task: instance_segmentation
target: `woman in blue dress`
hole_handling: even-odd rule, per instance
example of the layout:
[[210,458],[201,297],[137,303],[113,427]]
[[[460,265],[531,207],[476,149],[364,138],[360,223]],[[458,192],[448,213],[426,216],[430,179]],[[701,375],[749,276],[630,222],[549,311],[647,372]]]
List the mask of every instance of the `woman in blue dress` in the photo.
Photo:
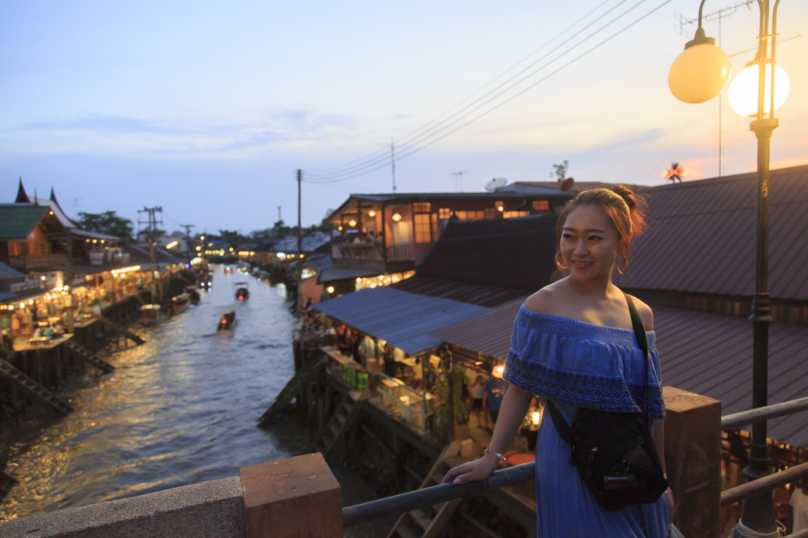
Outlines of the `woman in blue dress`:
[[[443,482],[461,484],[488,478],[499,465],[500,457],[520,425],[535,394],[552,401],[568,423],[581,407],[605,411],[642,413],[646,408],[653,421],[653,438],[664,468],[663,420],[665,416],[658,355],[654,345],[653,311],[638,299],[634,300],[647,333],[650,356],[648,391],[644,391],[645,358],[636,341],[625,294],[612,283],[613,271],[628,272],[632,236],[641,234],[645,225],[641,200],[623,186],[612,189],[596,189],[579,193],[560,214],[557,226],[558,245],[555,263],[570,274],[535,293],[526,300],[515,321],[504,377],[511,385],[506,392],[489,448],[481,458],[450,470]],[[593,537],[666,538],[674,506],[670,489],[654,504],[630,506],[614,512],[601,508],[570,464],[571,448],[560,436],[547,416],[541,422],[536,452],[537,537],[542,538],[589,538]]]

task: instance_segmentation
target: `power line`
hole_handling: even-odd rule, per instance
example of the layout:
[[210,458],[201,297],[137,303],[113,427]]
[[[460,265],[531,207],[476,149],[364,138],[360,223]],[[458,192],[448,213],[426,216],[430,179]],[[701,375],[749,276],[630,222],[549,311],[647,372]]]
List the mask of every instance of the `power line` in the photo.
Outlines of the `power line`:
[[[569,26],[535,50],[492,79],[474,92],[425,124],[417,128],[404,136],[402,140],[406,141],[416,134],[425,129],[437,121],[442,117],[451,112],[464,103],[503,77],[552,43],[559,37],[564,35],[570,30],[594,13],[610,0],[605,0]],[[324,176],[338,173],[347,169],[351,169],[364,163],[368,160],[374,161],[385,154],[386,150],[382,149],[373,152],[365,157],[357,159],[336,168],[317,173],[310,173],[307,175]],[[593,22],[597,22],[611,11],[627,0],[623,0],[614,7],[608,11]],[[526,69],[535,64],[536,62],[529,65]]]
[[[418,152],[436,143],[499,108],[543,82],[575,62],[594,51],[643,20],[672,1],[666,1],[584,52],[537,81],[531,84],[497,104],[448,132],[417,147],[411,149],[398,156],[399,160]],[[328,183],[341,181],[361,176],[386,166],[386,163],[374,166],[369,163],[364,170],[358,170],[351,175],[347,175],[333,179],[316,181],[318,183]],[[439,131],[438,134],[467,117],[507,91],[519,85],[536,72],[534,72],[474,109],[463,117],[459,118]],[[645,1],[643,0],[603,27],[607,27],[626,13]],[[589,36],[572,48],[576,47],[591,37]],[[562,56],[568,52],[567,50]]]

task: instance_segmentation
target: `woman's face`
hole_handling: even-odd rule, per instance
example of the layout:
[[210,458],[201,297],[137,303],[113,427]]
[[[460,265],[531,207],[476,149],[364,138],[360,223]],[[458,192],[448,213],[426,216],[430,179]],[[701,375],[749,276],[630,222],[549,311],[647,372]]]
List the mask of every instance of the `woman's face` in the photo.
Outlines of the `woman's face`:
[[572,278],[580,281],[607,278],[611,275],[618,256],[623,254],[623,246],[620,241],[619,234],[604,211],[600,207],[592,205],[583,205],[575,208],[569,213],[564,224],[560,245],[563,263],[568,269]]

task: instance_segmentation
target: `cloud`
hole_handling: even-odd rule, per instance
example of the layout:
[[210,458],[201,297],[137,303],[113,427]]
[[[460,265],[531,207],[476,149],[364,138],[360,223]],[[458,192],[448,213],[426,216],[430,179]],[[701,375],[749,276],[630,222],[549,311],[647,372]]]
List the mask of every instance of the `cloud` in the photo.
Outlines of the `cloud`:
[[111,154],[150,153],[160,155],[178,154],[182,155],[197,154],[218,157],[240,157],[251,152],[258,153],[269,150],[283,150],[296,146],[306,146],[330,139],[359,132],[356,119],[338,115],[323,115],[301,109],[287,109],[266,114],[256,122],[224,123],[178,120],[154,120],[122,116],[88,115],[57,121],[42,121],[26,123],[9,128],[0,137],[8,139],[12,147],[6,146],[6,153],[43,154],[58,153]]

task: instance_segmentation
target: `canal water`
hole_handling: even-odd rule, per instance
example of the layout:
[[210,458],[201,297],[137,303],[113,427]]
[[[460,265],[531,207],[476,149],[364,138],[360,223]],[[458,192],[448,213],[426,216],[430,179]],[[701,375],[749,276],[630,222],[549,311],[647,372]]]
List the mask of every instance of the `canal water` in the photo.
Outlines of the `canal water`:
[[[294,373],[290,335],[296,321],[282,285],[276,287],[240,273],[225,274],[223,265],[215,268],[212,291],[202,293],[200,304],[154,328],[136,330],[147,343],[112,354],[108,359],[117,369],[101,377],[92,372],[59,395],[70,400],[76,412],[60,420],[41,415],[21,424],[18,431],[4,433],[0,448],[9,454],[8,471],[20,480],[0,504],[0,520],[7,520],[55,510],[139,495],[168,488],[237,475],[239,468],[310,452],[311,443],[307,426],[289,416],[268,430],[256,428],[256,421]],[[374,493],[358,476],[336,466],[333,470],[342,487],[344,506],[373,499]],[[237,321],[234,331],[215,331],[221,314],[235,309]],[[251,296],[246,302],[235,301],[233,284],[240,281],[248,281]],[[352,536],[373,536],[384,533],[381,527],[353,531]]]

